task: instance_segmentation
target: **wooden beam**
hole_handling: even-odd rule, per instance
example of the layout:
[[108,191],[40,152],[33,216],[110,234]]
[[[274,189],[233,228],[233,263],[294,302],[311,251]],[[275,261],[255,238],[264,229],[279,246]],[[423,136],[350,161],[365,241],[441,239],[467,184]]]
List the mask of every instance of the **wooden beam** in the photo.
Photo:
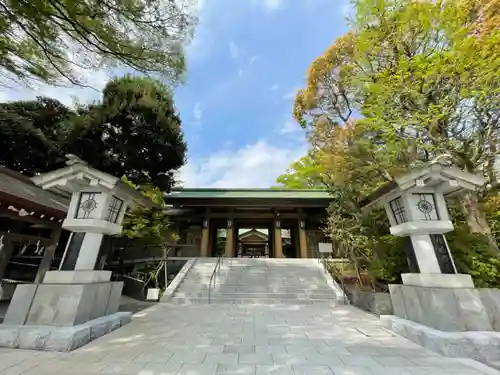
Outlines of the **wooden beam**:
[[51,266],[58,243],[62,229],[63,228],[59,228],[52,231],[51,236],[52,244],[48,246],[45,250],[44,254],[37,272],[34,283],[38,284],[42,283],[46,272],[50,270],[50,266]]
[[[225,219],[232,217],[238,219],[274,219],[276,215],[273,213],[240,212],[234,212],[233,214],[229,213],[212,213],[207,216],[214,219],[218,218]],[[305,218],[309,216],[305,214],[293,213],[280,213],[279,217],[285,219],[290,219]]]
[[0,238],[3,234],[5,236],[4,239],[7,238],[11,241],[13,242],[28,241],[34,241],[32,242],[40,241],[41,244],[45,245],[49,245],[52,243],[52,239],[50,238],[45,237],[28,235],[20,234],[9,232],[0,232]]
[[8,209],[2,205],[0,208],[0,217],[5,218],[12,220],[26,222],[30,223],[35,224],[43,225],[48,228],[57,228],[61,227],[61,223],[59,223],[57,218],[53,220],[42,219],[33,215],[20,216],[15,212]]
[[[14,247],[13,244],[7,236],[3,236],[2,242],[3,244],[2,248],[0,250],[0,283],[2,281]],[[1,233],[0,237],[2,237]]]

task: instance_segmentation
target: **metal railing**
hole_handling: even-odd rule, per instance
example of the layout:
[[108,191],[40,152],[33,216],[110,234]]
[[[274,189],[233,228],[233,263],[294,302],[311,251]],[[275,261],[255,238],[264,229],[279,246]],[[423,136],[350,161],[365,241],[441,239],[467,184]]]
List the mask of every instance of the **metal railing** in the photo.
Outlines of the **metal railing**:
[[215,289],[216,283],[216,278],[218,273],[220,276],[220,271],[221,265],[223,262],[224,254],[219,254],[218,258],[211,276],[209,281],[208,290],[208,302],[210,305],[211,301],[211,296],[212,280],[213,282],[213,286]]

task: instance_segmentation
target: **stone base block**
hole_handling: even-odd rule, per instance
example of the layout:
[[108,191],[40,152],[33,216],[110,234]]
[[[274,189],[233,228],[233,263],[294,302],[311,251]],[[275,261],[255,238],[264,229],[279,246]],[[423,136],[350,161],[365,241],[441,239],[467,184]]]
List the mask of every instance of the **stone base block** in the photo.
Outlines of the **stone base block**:
[[60,326],[72,326],[82,324],[88,321],[117,312],[123,283],[119,282],[102,282],[104,283],[80,284],[43,284],[37,285],[31,284],[19,285],[9,306],[3,323],[13,325],[37,325]]
[[131,321],[132,313],[128,312],[118,312],[113,314],[95,319],[82,324],[70,327],[38,326],[19,325],[15,326],[11,325],[0,324],[0,347],[48,351],[57,351],[64,352],[71,351],[85,345],[91,341],[121,327]]
[[349,299],[352,304],[366,311],[379,315],[389,315],[393,314],[393,311],[390,293],[375,292],[360,290],[356,288],[350,288],[348,292]]
[[500,332],[445,332],[431,328],[421,324],[417,323],[391,315],[381,316],[381,324],[386,328],[428,349],[448,357],[469,358],[482,362],[488,365],[495,366],[500,360]]
[[104,271],[82,270],[75,270],[71,271],[50,271],[46,272],[43,281],[44,284],[81,284],[92,283],[109,282],[111,278],[111,271]]
[[[500,307],[500,291],[493,289],[455,288],[436,288],[405,285],[389,285],[394,314],[401,318],[410,320],[438,330],[450,332],[481,331],[494,331],[500,322],[497,311]],[[482,292],[486,290],[491,291],[492,295]]]
[[474,288],[473,280],[470,275],[464,274],[435,274],[413,273],[407,273],[401,275],[404,286],[405,285],[426,287],[447,288]]

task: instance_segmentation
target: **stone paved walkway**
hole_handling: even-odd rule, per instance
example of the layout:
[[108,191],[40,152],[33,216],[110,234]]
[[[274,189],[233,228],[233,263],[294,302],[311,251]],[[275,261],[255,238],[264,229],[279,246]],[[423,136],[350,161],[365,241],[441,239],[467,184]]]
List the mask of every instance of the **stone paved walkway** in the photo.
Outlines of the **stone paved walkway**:
[[237,375],[333,375],[466,375],[495,374],[495,370],[471,367],[457,360],[440,357],[407,340],[379,328],[377,318],[349,306],[331,307],[325,305],[287,306],[199,305],[184,306],[171,304],[159,304],[153,307],[138,313],[132,323],[71,353],[53,353],[0,349],[0,375],[118,374],[123,375],[196,375],[218,374]]

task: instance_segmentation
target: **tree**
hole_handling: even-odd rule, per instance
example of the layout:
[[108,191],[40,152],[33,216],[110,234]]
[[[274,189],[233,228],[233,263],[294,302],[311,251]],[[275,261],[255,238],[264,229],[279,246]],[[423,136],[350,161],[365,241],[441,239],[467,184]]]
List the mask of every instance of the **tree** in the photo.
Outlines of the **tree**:
[[172,242],[179,240],[178,234],[173,232],[170,228],[170,223],[169,218],[166,212],[166,208],[164,200],[164,192],[152,185],[147,185],[139,186],[134,184],[124,176],[123,181],[132,187],[140,191],[142,195],[150,199],[156,205],[152,209],[148,208],[137,207],[126,212],[123,225],[123,236],[133,239],[139,239],[144,243],[160,245],[164,245],[165,241]]
[[183,44],[191,35],[195,21],[189,5],[193,1],[155,0],[128,0],[124,1],[104,0],[93,0],[76,2],[72,0],[0,0],[0,73],[3,77],[16,82],[20,80],[25,82],[42,81],[53,85],[70,84],[85,84],[82,72],[106,68],[113,68],[118,65],[124,66],[145,74],[159,74],[175,83],[184,69]]
[[64,155],[60,148],[59,144],[70,125],[69,123],[75,113],[56,100],[40,97],[33,101],[23,101],[4,103],[0,103],[0,163],[20,172],[30,175],[47,171],[64,165]]
[[103,99],[101,104],[91,106],[84,111],[67,146],[70,152],[83,157],[89,163],[105,171],[118,176],[124,175],[136,184],[150,183],[164,190],[169,190],[173,184],[173,171],[181,167],[185,161],[186,146],[180,126],[181,122],[174,109],[172,96],[168,88],[160,82],[147,78],[126,76],[108,82],[103,91]]
[[0,160],[8,167],[27,174],[43,172],[64,165],[65,155],[71,152],[95,167],[116,176],[125,176],[135,184],[151,184],[163,190],[169,190],[173,184],[173,172],[184,164],[186,148],[181,129],[181,122],[175,111],[171,94],[167,87],[158,81],[148,78],[126,76],[109,81],[103,92],[103,101],[71,111],[58,102],[47,98],[40,98],[34,102],[14,102],[0,105],[0,114],[5,113],[0,119],[0,143],[4,146],[0,151]]
[[[351,21],[351,31],[333,42],[331,47],[311,64],[307,74],[307,85],[296,94],[293,116],[309,133],[311,145],[308,156],[312,157],[311,165],[321,166],[314,170],[302,169],[293,173],[301,182],[315,177],[318,171],[331,192],[333,202],[328,211],[327,230],[339,254],[352,260],[356,268],[368,265],[373,277],[394,282],[394,270],[401,270],[402,244],[388,237],[388,224],[382,212],[364,213],[359,206],[360,200],[379,186],[414,167],[420,167],[439,155],[448,153],[456,165],[470,172],[483,174],[494,188],[498,184],[496,164],[498,156],[500,108],[497,73],[500,66],[500,57],[497,53],[500,37],[497,21],[500,13],[499,0],[425,1],[403,0],[355,0],[356,14]],[[481,285],[498,285],[498,281],[492,276],[498,268],[498,254],[490,252],[495,245],[481,202],[483,191],[462,196],[460,202],[465,215],[456,210],[457,232],[449,235],[453,243],[478,243],[471,257],[459,249],[462,272],[471,272]],[[494,230],[498,227],[490,214],[489,218]],[[470,234],[463,223],[479,235]],[[497,212],[489,201],[488,210]],[[485,234],[491,247],[485,246]],[[395,249],[394,253],[388,255],[387,249]],[[492,267],[486,266],[495,257]]]
[[[356,112],[362,115],[357,126],[368,137],[360,139],[365,150],[362,165],[370,170],[372,185],[391,179],[406,168],[418,166],[443,153],[449,154],[458,166],[473,173],[483,173],[493,185],[497,182],[497,173],[495,164],[498,153],[497,146],[500,134],[499,86],[496,72],[500,66],[500,56],[494,52],[499,48],[500,32],[491,26],[491,20],[497,17],[492,6],[497,1],[475,0],[460,1],[358,0],[354,2],[356,10],[351,32],[340,38],[321,56],[313,62],[309,70],[307,87],[297,93],[294,108],[294,117],[313,133],[313,146],[320,149],[333,142],[336,127],[347,126]],[[479,207],[477,194],[469,194],[461,200],[469,225],[473,231],[489,235],[489,227]],[[369,138],[371,145],[362,141]],[[352,149],[360,147],[353,144]]]
[[296,189],[317,189],[326,188],[327,184],[323,180],[323,174],[321,169],[321,165],[318,164],[312,154],[308,154],[297,161],[293,162],[284,174],[280,175],[275,182],[282,184],[285,188]]

